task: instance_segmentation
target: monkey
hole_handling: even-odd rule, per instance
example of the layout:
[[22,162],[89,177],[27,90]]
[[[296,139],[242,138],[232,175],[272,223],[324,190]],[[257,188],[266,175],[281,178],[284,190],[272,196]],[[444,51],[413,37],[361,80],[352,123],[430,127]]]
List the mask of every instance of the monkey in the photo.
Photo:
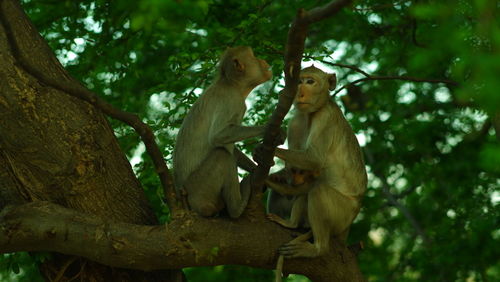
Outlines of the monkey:
[[319,171],[307,170],[299,169],[291,167],[292,168],[286,168],[275,173],[270,175],[268,179],[272,182],[276,182],[285,183],[292,186],[298,186],[312,181],[319,176]]
[[[303,187],[314,181],[319,175],[319,171],[305,170],[290,167],[292,168],[285,168],[277,172],[270,175],[266,180],[266,184],[272,186],[277,186],[277,189],[282,186],[286,186],[290,189],[296,189],[298,192]],[[271,189],[268,194],[267,203],[267,209],[268,217],[274,217],[274,215],[283,218],[289,217],[293,203],[295,200],[296,196],[286,195],[282,195]]]
[[[275,156],[285,161],[287,166],[315,172],[315,176],[307,182],[297,186],[285,185],[281,182],[274,181],[272,177],[266,180],[267,187],[283,196],[294,196],[290,219],[286,220],[276,215],[268,215],[269,219],[287,228],[296,228],[301,220],[306,219],[311,231],[285,244],[278,249],[280,255],[285,258],[314,257],[324,255],[329,249],[330,237],[336,237],[345,242],[352,222],[359,212],[361,205],[361,199],[366,189],[367,177],[361,149],[353,131],[336,103],[330,100],[329,92],[336,87],[336,74],[328,74],[311,65],[301,71],[298,92],[294,100],[294,106],[295,112],[289,124],[288,133],[289,149],[277,148],[275,152]],[[254,158],[261,158],[262,151],[261,147],[254,150]],[[307,241],[312,235],[313,243]]]
[[177,136],[173,156],[174,180],[177,193],[181,196],[185,192],[189,208],[202,216],[207,217],[213,216],[225,208],[230,218],[238,218],[242,213],[247,205],[251,190],[249,177],[244,178],[239,184],[237,170],[237,163],[244,167],[253,167],[248,163],[241,163],[242,157],[238,150],[235,154],[234,142],[264,135],[265,126],[242,126],[241,122],[246,111],[245,101],[250,92],[259,85],[271,79],[272,73],[268,64],[265,60],[255,57],[252,48],[241,46],[227,49],[220,58],[218,65],[218,71],[216,79],[202,94],[193,105],[184,119]]
[[319,171],[311,170],[304,170],[292,168],[291,170],[292,176],[291,182],[292,186],[299,186],[304,185],[304,184],[313,182],[318,176],[319,178]]

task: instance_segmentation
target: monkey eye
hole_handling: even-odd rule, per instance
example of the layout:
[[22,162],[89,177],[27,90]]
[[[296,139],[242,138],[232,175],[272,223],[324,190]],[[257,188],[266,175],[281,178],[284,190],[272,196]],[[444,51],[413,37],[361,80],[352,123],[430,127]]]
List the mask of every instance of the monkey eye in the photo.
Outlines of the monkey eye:
[[311,78],[300,78],[299,83],[300,84],[306,83],[307,84],[314,84],[315,82],[315,80]]

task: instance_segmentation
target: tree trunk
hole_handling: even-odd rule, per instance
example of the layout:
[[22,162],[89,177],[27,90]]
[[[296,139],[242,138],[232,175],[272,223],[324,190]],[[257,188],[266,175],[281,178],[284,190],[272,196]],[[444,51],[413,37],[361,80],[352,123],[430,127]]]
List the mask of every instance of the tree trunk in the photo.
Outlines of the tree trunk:
[[[63,82],[75,83],[61,66],[50,49],[33,26],[16,0],[0,0],[0,27],[0,209],[7,205],[38,201],[47,201],[82,212],[96,215],[111,220],[139,224],[151,225],[158,223],[141,188],[106,119],[100,111],[83,101],[44,84],[20,63],[20,58],[35,70]],[[146,272],[111,268],[84,259],[54,254],[54,259],[42,265],[41,271],[47,280],[66,281],[77,276],[86,281],[178,281],[183,279],[181,270]]]

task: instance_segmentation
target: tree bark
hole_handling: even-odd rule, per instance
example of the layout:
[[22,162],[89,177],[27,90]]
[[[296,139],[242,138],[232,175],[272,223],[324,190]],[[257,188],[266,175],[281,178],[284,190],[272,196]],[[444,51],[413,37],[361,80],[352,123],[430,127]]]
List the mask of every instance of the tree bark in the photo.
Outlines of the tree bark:
[[[100,216],[112,220],[141,224],[156,224],[157,221],[134,174],[128,161],[119,147],[115,136],[103,114],[87,103],[45,85],[36,78],[28,74],[19,64],[18,57],[22,57],[36,70],[67,83],[74,83],[55,57],[49,47],[33,26],[16,0],[1,0],[0,15],[1,23],[0,30],[0,196],[0,208],[8,204],[18,204],[27,202],[48,201],[79,211]],[[60,281],[72,278],[78,273],[86,279],[100,281],[170,281],[170,277],[181,276],[180,271],[149,273],[114,269],[86,261],[79,260],[72,263]],[[54,260],[44,265],[40,271],[49,281],[55,278],[69,258],[65,256],[56,256]],[[10,33],[17,46],[12,46],[7,37]]]
[[[84,214],[46,202],[38,202],[26,205],[6,207],[0,214],[0,252],[7,252],[19,250],[47,250],[70,254],[75,254],[110,266],[150,271],[158,269],[167,269],[210,265],[237,264],[270,269],[275,267],[278,246],[293,239],[291,232],[270,221],[265,220],[253,221],[243,218],[236,220],[213,218],[203,218],[187,213],[164,226],[149,226],[115,222],[107,219]],[[327,255],[311,259],[305,258],[301,259],[285,260],[284,269],[285,274],[291,272],[305,275],[315,281],[363,281],[354,253],[334,239],[331,250]]]

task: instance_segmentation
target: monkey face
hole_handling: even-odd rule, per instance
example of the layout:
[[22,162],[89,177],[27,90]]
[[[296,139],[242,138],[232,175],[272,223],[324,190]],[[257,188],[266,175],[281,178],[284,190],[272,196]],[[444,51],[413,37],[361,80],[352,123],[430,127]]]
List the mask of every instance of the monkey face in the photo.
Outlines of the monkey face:
[[319,172],[318,171],[306,170],[291,168],[291,185],[296,186],[303,185],[303,184],[312,182],[319,176]]
[[265,60],[261,59],[257,59],[259,62],[261,70],[263,74],[264,81],[267,81],[271,79],[272,77],[271,67],[270,66]]
[[305,74],[301,75],[298,90],[294,103],[297,110],[308,113],[315,112],[323,106],[327,100],[328,96],[328,89],[324,87],[323,83],[324,84],[319,76],[311,74]]
[[312,113],[317,111],[325,105],[329,99],[329,91],[334,89],[336,85],[336,75],[326,73],[319,69],[313,66],[309,66],[301,71],[298,92],[294,100],[295,108],[299,111],[305,113]]
[[247,71],[248,78],[251,82],[252,86],[256,86],[261,84],[267,81],[272,78],[272,73],[270,69],[270,66],[265,60],[255,57],[253,50],[249,48],[250,51],[248,55],[248,59],[247,63],[248,67]]

